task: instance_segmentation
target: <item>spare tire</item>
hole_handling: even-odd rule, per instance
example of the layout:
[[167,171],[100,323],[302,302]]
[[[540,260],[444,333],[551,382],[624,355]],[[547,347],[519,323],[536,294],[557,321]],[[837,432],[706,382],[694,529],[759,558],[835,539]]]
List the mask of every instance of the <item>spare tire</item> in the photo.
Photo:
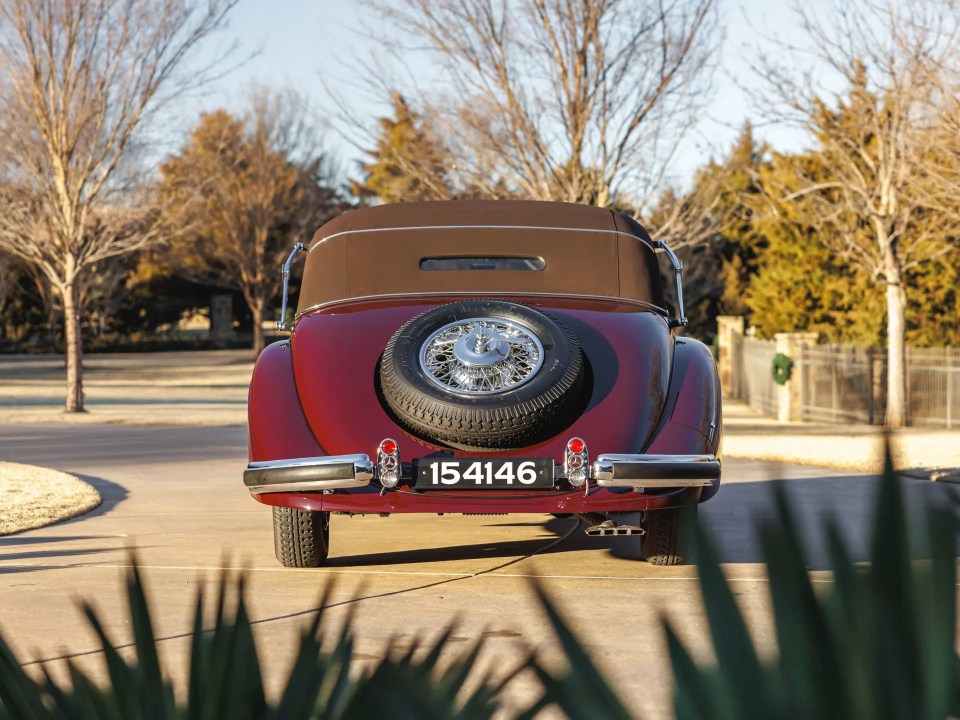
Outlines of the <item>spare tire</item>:
[[578,341],[568,329],[541,312],[520,304],[483,299],[452,303],[424,312],[403,325],[390,340],[381,359],[380,380],[384,399],[396,418],[416,435],[456,447],[506,448],[526,446],[550,437],[573,421],[581,397],[584,380],[584,365]]

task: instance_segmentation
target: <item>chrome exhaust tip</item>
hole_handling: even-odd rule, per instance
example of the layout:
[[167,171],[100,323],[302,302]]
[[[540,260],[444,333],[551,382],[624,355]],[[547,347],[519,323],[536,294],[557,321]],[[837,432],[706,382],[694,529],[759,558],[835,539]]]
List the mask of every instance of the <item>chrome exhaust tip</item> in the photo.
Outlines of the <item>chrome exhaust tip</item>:
[[628,525],[620,525],[609,519],[597,525],[591,526],[585,529],[585,534],[590,537],[629,536],[637,536],[645,534],[645,530],[641,527]]

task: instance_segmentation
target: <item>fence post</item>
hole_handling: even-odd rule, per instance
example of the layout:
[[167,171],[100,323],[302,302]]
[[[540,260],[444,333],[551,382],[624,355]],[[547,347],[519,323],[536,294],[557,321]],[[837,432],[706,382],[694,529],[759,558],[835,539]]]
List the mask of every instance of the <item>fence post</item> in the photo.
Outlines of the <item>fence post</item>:
[[868,417],[868,424],[872,425],[876,424],[875,411],[875,396],[874,387],[875,383],[874,374],[874,350],[872,346],[867,346],[866,351],[867,375]]
[[740,367],[741,359],[734,356],[734,352],[742,352],[742,342],[735,342],[734,334],[743,337],[744,331],[744,316],[717,316],[718,330],[718,370],[723,398],[740,397],[740,380],[734,368]]
[[782,353],[795,362],[790,379],[783,385],[777,387],[777,417],[780,422],[803,421],[803,408],[807,400],[807,390],[805,381],[804,362],[804,348],[816,345],[819,335],[816,331],[805,333],[775,333],[776,353]]
[[960,349],[948,348],[945,355],[946,375],[946,407],[945,418],[947,430],[953,428],[953,409],[955,400],[954,396],[956,391],[957,384],[955,375],[960,373],[954,373],[955,368],[960,370],[960,366],[956,363],[957,355],[954,353],[960,353]]

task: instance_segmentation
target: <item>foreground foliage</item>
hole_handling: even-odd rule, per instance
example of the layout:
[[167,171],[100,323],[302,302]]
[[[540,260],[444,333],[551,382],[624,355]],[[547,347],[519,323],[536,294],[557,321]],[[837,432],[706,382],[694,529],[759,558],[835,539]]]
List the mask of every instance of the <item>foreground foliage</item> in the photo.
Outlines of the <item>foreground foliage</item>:
[[[956,622],[955,516],[946,508],[925,506],[919,530],[910,533],[900,484],[887,465],[874,518],[870,565],[857,563],[834,525],[826,526],[833,583],[817,594],[808,573],[800,532],[782,488],[776,492],[777,515],[758,528],[766,558],[779,652],[774,658],[761,658],[750,637],[711,540],[698,528],[694,542],[717,664],[697,665],[668,622],[667,639],[676,682],[674,703],[679,720],[722,720],[737,718],[852,718],[929,719],[960,716],[960,663],[954,645]],[[133,636],[132,653],[118,651],[97,613],[86,603],[82,609],[100,639],[109,682],[100,687],[72,661],[67,661],[69,683],[57,679],[46,669],[40,682],[27,675],[9,646],[0,637],[0,718],[97,720],[255,718],[488,718],[498,709],[503,690],[521,671],[540,680],[539,699],[518,717],[531,718],[550,705],[570,718],[630,718],[626,709],[542,589],[535,589],[561,647],[562,669],[532,653],[495,676],[478,663],[481,641],[458,653],[451,648],[451,628],[432,641],[421,639],[407,649],[391,647],[374,667],[363,670],[354,665],[354,624],[348,615],[336,635],[322,632],[330,590],[321,598],[316,618],[302,633],[296,655],[276,702],[268,702],[241,581],[220,580],[212,627],[205,629],[205,600],[202,592],[196,600],[187,685],[178,695],[163,674],[148,603],[139,571],[134,567],[125,583]]]
[[857,563],[834,523],[825,524],[833,583],[823,592],[815,592],[796,520],[782,487],[776,491],[777,516],[760,524],[759,539],[765,554],[779,654],[770,660],[761,658],[750,637],[727,580],[722,573],[714,546],[701,529],[695,533],[702,592],[717,660],[716,665],[697,666],[668,623],[668,643],[676,681],[675,706],[679,720],[751,718],[937,719],[960,716],[960,662],[956,650],[956,517],[950,508],[925,505],[918,515],[922,522],[910,529],[901,486],[888,460],[874,516],[869,564]]
[[[54,679],[46,668],[43,682],[35,682],[23,670],[7,644],[0,639],[0,718],[101,720],[164,719],[184,718],[188,720],[296,718],[487,718],[492,713],[495,697],[504,683],[483,681],[470,693],[460,692],[465,680],[475,668],[480,646],[479,641],[438,672],[440,655],[449,646],[450,629],[434,642],[418,641],[405,651],[392,651],[371,671],[358,674],[353,664],[354,635],[350,616],[324,650],[323,609],[302,633],[296,655],[278,700],[271,705],[265,697],[261,662],[257,654],[243,592],[243,582],[221,580],[215,607],[215,621],[212,630],[204,630],[204,597],[200,593],[195,608],[186,703],[177,703],[172,685],[163,675],[150,611],[139,571],[134,567],[127,579],[127,596],[135,654],[126,660],[108,636],[97,613],[86,603],[82,609],[100,639],[109,678],[107,687],[98,687],[84,671],[68,660],[70,686]],[[318,607],[329,606],[329,589]]]

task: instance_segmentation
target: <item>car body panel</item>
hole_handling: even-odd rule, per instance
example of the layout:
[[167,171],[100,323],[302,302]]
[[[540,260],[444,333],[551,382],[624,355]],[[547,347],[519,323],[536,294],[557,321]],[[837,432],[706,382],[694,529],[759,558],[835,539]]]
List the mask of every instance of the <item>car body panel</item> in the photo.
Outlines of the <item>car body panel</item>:
[[[376,394],[377,362],[392,334],[410,318],[448,299],[426,304],[414,298],[409,300],[373,301],[338,306],[335,310],[318,312],[301,318],[291,340],[296,381],[305,415],[316,437],[330,455],[374,450],[383,438],[393,437],[400,441],[401,460],[406,461],[444,448],[410,434],[392,419]],[[604,301],[572,301],[546,300],[535,302],[526,302],[569,326],[580,339],[583,351],[592,368],[593,390],[584,410],[562,433],[544,442],[524,448],[483,454],[524,457],[562,457],[564,445],[573,434],[584,438],[588,444],[602,440],[604,452],[639,452],[652,436],[667,396],[672,339],[663,317],[641,308],[613,304],[620,312],[605,310],[612,304]],[[469,456],[471,451],[453,450],[455,456]]]
[[310,428],[303,413],[293,372],[292,352],[288,340],[268,345],[258,356],[249,388],[248,403],[248,448],[250,461],[259,461],[301,457],[309,457],[329,454],[319,443]]

